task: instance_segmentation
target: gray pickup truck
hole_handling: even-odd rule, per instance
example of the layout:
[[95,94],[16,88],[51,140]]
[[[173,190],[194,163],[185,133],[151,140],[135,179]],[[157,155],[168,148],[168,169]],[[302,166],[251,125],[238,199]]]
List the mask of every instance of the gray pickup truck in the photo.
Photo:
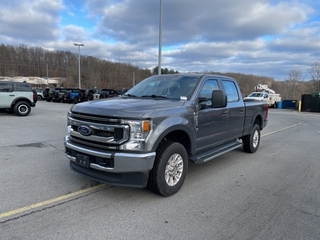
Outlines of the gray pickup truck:
[[238,85],[235,79],[220,75],[177,74],[173,75],[158,75],[147,78],[119,97],[81,103],[73,106],[68,113],[68,133],[65,139],[65,151],[72,170],[100,182],[118,186],[149,188],[154,192],[164,196],[169,196],[176,193],[182,186],[187,174],[189,160],[196,164],[201,164],[239,147],[243,147],[244,151],[250,153],[256,152],[260,143],[260,131],[267,125],[268,109],[266,103],[253,101],[244,102]]

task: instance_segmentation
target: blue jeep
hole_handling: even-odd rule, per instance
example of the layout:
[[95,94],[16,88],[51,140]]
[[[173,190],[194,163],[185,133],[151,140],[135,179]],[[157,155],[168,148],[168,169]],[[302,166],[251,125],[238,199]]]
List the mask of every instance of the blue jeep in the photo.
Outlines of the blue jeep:
[[68,89],[64,94],[62,100],[63,103],[76,103],[80,102],[80,89]]

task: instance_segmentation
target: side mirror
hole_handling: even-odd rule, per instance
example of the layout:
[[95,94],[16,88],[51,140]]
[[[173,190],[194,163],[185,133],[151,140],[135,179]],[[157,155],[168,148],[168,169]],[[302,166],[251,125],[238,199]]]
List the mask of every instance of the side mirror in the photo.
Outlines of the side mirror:
[[122,95],[129,90],[125,89],[127,88],[122,88],[120,95]]
[[222,108],[227,106],[227,96],[223,90],[213,90],[211,99],[212,103],[211,107],[214,108]]
[[200,108],[201,109],[206,109],[211,107],[211,99],[209,98],[203,97],[199,97],[198,100]]

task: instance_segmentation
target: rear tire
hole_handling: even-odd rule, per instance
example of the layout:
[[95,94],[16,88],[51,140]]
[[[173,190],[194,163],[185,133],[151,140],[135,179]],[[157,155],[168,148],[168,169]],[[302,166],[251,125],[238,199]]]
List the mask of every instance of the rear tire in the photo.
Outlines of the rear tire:
[[188,155],[183,145],[179,143],[175,142],[166,142],[160,145],[156,153],[156,157],[153,169],[149,172],[148,188],[152,191],[165,197],[170,196],[174,194],[179,191],[183,184],[186,177],[187,172],[188,168]]
[[88,100],[91,101],[92,101],[94,97],[93,98],[93,93],[89,92],[91,93],[88,93]]
[[27,116],[31,111],[31,107],[29,103],[22,101],[21,102],[17,102],[14,106],[13,109],[14,113],[18,116]]
[[253,128],[252,129],[251,134],[243,137],[242,139],[243,143],[243,148],[245,152],[251,153],[255,153],[257,150],[259,146],[260,142],[260,128],[258,124],[254,124]]

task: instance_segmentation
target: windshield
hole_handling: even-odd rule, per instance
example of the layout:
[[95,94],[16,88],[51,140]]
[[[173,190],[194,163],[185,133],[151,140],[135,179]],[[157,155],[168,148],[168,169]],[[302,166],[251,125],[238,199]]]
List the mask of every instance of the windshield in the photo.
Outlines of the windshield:
[[148,78],[139,83],[126,92],[123,96],[131,97],[156,98],[167,99],[165,98],[174,99],[190,99],[191,96],[200,77],[194,76],[172,75],[157,75]]
[[249,97],[263,97],[263,93],[252,93],[247,96]]

